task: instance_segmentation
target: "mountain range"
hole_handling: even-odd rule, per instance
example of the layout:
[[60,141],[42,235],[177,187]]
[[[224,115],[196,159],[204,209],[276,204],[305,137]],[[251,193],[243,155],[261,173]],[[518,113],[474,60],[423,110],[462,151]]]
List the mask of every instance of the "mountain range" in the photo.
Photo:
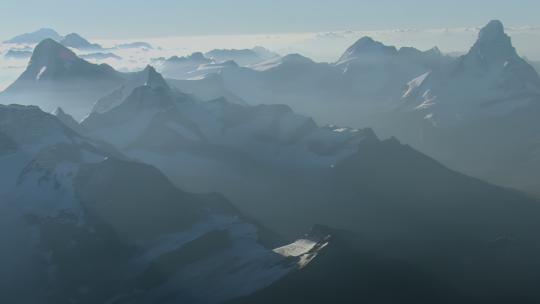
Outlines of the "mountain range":
[[[173,88],[153,70],[144,85],[136,88],[120,104],[105,112],[92,114],[81,122],[87,136],[109,142],[131,158],[154,165],[165,173],[174,183],[194,192],[220,192],[232,200],[237,208],[280,234],[293,238],[318,223],[342,228],[360,234],[382,256],[405,261],[433,270],[434,274],[465,293],[478,292],[467,289],[477,285],[472,281],[458,279],[460,271],[469,271],[481,277],[489,274],[494,281],[483,286],[484,290],[508,285],[507,276],[524,280],[535,271],[524,271],[521,264],[525,258],[530,266],[536,258],[535,233],[539,208],[538,202],[524,195],[493,186],[452,171],[394,139],[380,141],[369,128],[363,130],[329,126],[319,127],[312,119],[294,113],[289,107],[281,105],[248,106],[231,103],[224,99],[204,102]],[[501,260],[517,266],[515,270],[493,273],[488,270]],[[511,294],[530,293],[514,285],[500,292]],[[486,248],[500,242],[506,253]],[[464,259],[475,259],[475,265],[467,264],[467,270],[462,268]],[[454,247],[454,242],[466,243],[460,249]],[[481,292],[473,296],[483,297],[487,296]],[[521,252],[514,255],[506,250]]]
[[539,195],[539,142],[536,134],[540,87],[538,72],[516,52],[501,22],[496,20],[490,22],[480,31],[478,39],[467,53],[459,57],[446,56],[436,48],[424,52],[408,47],[397,48],[385,45],[368,37],[360,38],[334,63],[318,63],[298,54],[288,55],[256,65],[252,68],[231,66],[219,72],[225,88],[249,104],[286,104],[297,112],[311,116],[319,123],[338,124],[359,128],[371,127],[383,138],[395,137],[445,164],[451,168],[497,184],[522,190]]
[[537,72],[516,52],[500,21],[492,21],[480,31],[477,42],[460,58],[445,56],[437,47],[426,51],[388,46],[365,36],[352,45],[335,63],[318,63],[297,53],[279,57],[264,49],[220,50],[170,58],[136,72],[122,73],[109,66],[89,63],[58,41],[48,38],[37,44],[25,72],[0,95],[0,134],[0,245],[0,301],[10,303],[354,303],[539,303],[538,278],[540,271],[540,199],[509,187],[535,192],[540,166],[538,127],[540,81]]

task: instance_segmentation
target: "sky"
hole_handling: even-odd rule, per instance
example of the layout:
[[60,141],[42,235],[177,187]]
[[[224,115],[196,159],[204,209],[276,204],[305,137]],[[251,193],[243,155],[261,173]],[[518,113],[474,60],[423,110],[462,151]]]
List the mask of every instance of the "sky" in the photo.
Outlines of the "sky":
[[524,26],[539,25],[540,0],[447,0],[443,1],[431,0],[334,0],[330,1],[312,0],[140,0],[2,0],[0,14],[3,26],[0,27],[0,37],[9,37],[43,27],[52,27],[61,32],[78,32],[88,37],[99,38],[137,38],[163,36],[280,33],[291,32],[310,32],[344,30],[379,30],[401,28],[412,28],[416,29],[479,26],[492,19],[501,19],[509,26]]

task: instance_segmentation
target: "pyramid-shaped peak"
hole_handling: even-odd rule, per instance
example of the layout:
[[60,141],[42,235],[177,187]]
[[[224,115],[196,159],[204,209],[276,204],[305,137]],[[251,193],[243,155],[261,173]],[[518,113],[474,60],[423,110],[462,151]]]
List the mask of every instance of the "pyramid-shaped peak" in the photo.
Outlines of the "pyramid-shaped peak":
[[163,88],[169,90],[170,88],[165,80],[160,73],[157,72],[154,67],[148,65],[145,69],[144,71],[146,75],[146,79],[145,86],[148,86],[154,89],[159,88]]
[[509,60],[518,58],[518,55],[515,49],[512,45],[511,38],[505,33],[503,23],[497,20],[493,20],[480,30],[477,40],[469,52],[469,56],[479,57],[484,62],[489,64],[491,63],[498,64]]
[[372,37],[365,36],[358,40],[346,50],[339,60],[339,62],[343,62],[355,59],[365,59],[370,60],[377,57],[383,57],[396,55],[399,51],[393,46],[388,46],[380,42],[376,41]]
[[480,30],[476,44],[477,46],[490,47],[507,48],[511,48],[512,46],[510,37],[505,33],[504,28],[502,22],[497,20],[493,20]]
[[480,30],[479,39],[486,38],[491,38],[501,36],[505,36],[504,27],[503,23],[501,21],[497,20],[492,20],[484,27]]
[[36,46],[34,50],[31,58],[31,62],[35,64],[46,65],[50,64],[54,61],[68,62],[77,60],[78,58],[76,54],[61,44],[52,39],[49,38],[42,41]]

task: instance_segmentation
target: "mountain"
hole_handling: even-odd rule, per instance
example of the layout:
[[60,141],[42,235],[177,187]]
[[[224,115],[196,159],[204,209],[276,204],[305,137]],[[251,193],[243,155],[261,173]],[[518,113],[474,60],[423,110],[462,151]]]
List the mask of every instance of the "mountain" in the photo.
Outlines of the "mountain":
[[500,21],[492,21],[480,31],[478,39],[468,52],[446,68],[435,70],[411,81],[402,98],[402,107],[387,117],[381,118],[381,123],[375,128],[381,133],[394,135],[457,170],[499,184],[516,188],[538,194],[539,161],[538,154],[539,149],[536,131],[539,125],[534,117],[540,113],[540,78],[534,68],[518,55]]
[[165,60],[159,67],[159,71],[168,78],[179,79],[184,79],[189,78],[188,74],[191,72],[196,71],[201,65],[214,63],[211,59],[207,58],[201,52],[196,52],[188,56],[181,57],[173,56]]
[[55,116],[45,113],[35,106],[0,105],[0,164],[3,169],[0,173],[0,242],[4,248],[0,253],[0,285],[2,289],[0,301],[11,303],[105,303],[147,303],[166,298],[172,301],[195,303],[221,303],[230,299],[247,295],[270,284],[295,269],[298,258],[285,258],[262,245],[264,230],[241,215],[220,194],[194,194],[182,191],[171,184],[165,176],[153,167],[132,161],[105,144],[82,137],[62,124]]
[[36,44],[46,39],[52,39],[58,41],[62,40],[62,36],[58,34],[55,30],[46,28],[41,29],[31,33],[27,33],[11,38],[3,43],[24,44]]
[[280,56],[262,47],[258,47],[251,49],[215,49],[205,53],[205,57],[212,59],[217,62],[233,61],[237,63],[241,66],[250,66]]
[[363,37],[356,42],[345,51],[338,61],[339,65],[351,61],[360,60],[370,62],[368,61],[380,59],[378,58],[391,57],[397,55],[397,49],[392,46],[387,46],[381,43],[374,40],[370,37]]
[[477,41],[466,54],[456,58],[443,55],[437,48],[423,51],[408,47],[397,48],[385,45],[367,37],[362,38],[347,49],[337,62],[332,64],[318,63],[299,55],[290,55],[258,64],[251,69],[241,68],[221,70],[221,77],[226,88],[235,95],[251,104],[271,104],[280,103],[288,105],[296,112],[311,116],[319,123],[334,123],[360,128],[371,127],[383,138],[395,137],[456,170],[501,185],[515,188],[539,195],[538,155],[537,123],[534,118],[539,112],[540,89],[538,73],[515,50],[500,21],[492,21],[481,30]]
[[169,88],[169,86],[163,77],[151,66],[148,66],[141,71],[130,74],[129,79],[120,86],[116,88],[110,93],[98,99],[92,109],[92,113],[101,113],[106,112],[120,104],[136,87],[147,85],[155,87],[160,87]]
[[445,67],[456,59],[445,56],[436,48],[426,51],[422,51],[408,47],[398,49],[392,46],[387,46],[368,37],[363,37],[349,48],[336,63],[318,63],[298,54],[292,54],[254,65],[253,70],[244,68],[223,70],[222,75],[225,83],[231,92],[252,104],[264,104],[283,103],[291,106],[294,110],[312,117],[322,123],[336,123],[358,127],[369,127],[378,121],[378,114],[390,111],[400,106],[400,101],[407,83],[411,80],[432,70]]
[[63,45],[67,47],[74,48],[80,50],[98,50],[102,49],[102,46],[98,44],[93,44],[88,41],[87,40],[76,33],[71,33],[67,35],[59,42]]
[[88,114],[92,106],[99,97],[103,96],[103,92],[109,91],[123,83],[128,76],[118,72],[108,65],[104,64],[92,64],[80,58],[72,51],[52,39],[48,39],[39,43],[35,48],[27,68],[0,96],[1,102],[6,103],[32,104],[37,105],[50,112],[60,106],[79,119]]
[[57,117],[57,119],[70,129],[74,131],[79,134],[84,134],[86,131],[81,126],[70,114],[66,113],[63,109],[59,107],[52,114]]
[[92,112],[97,113],[102,113],[106,112],[122,103],[125,98],[136,88],[148,84],[159,85],[165,87],[172,87],[176,90],[178,89],[183,92],[194,95],[199,98],[208,101],[224,97],[236,103],[245,104],[245,102],[228,90],[223,83],[221,77],[217,74],[211,74],[204,78],[199,80],[182,80],[170,79],[166,80],[151,66],[147,66],[144,70],[131,74],[130,79],[107,95],[99,99],[93,107]]
[[499,21],[492,21],[481,29],[477,40],[468,53],[460,57],[458,61],[447,69],[443,69],[429,74],[410,83],[409,88],[404,95],[404,101],[409,108],[418,110],[427,116],[433,124],[462,124],[482,118],[492,116],[502,116],[513,111],[518,107],[525,106],[540,99],[540,79],[534,68],[518,55],[512,44],[509,36],[505,34],[503,24]]
[[194,80],[183,80],[169,79],[168,82],[177,89],[188,94],[192,94],[200,99],[208,101],[217,99],[223,97],[229,101],[234,103],[247,105],[247,102],[242,99],[228,89],[223,80],[223,77],[218,73],[212,73],[200,79]]

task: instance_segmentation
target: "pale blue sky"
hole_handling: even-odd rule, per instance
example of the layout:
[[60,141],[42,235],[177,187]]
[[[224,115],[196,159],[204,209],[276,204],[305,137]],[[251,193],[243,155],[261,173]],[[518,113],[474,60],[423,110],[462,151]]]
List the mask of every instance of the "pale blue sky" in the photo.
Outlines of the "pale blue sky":
[[131,38],[179,35],[275,33],[343,30],[372,30],[402,28],[429,28],[479,26],[494,18],[500,19],[508,26],[539,25],[540,0],[448,0],[444,1],[428,0],[335,0],[331,1],[309,0],[129,0],[2,0],[0,4],[0,40],[8,38],[19,33],[31,31],[41,27],[51,27],[57,29],[60,33],[77,32],[89,37],[110,38]]

